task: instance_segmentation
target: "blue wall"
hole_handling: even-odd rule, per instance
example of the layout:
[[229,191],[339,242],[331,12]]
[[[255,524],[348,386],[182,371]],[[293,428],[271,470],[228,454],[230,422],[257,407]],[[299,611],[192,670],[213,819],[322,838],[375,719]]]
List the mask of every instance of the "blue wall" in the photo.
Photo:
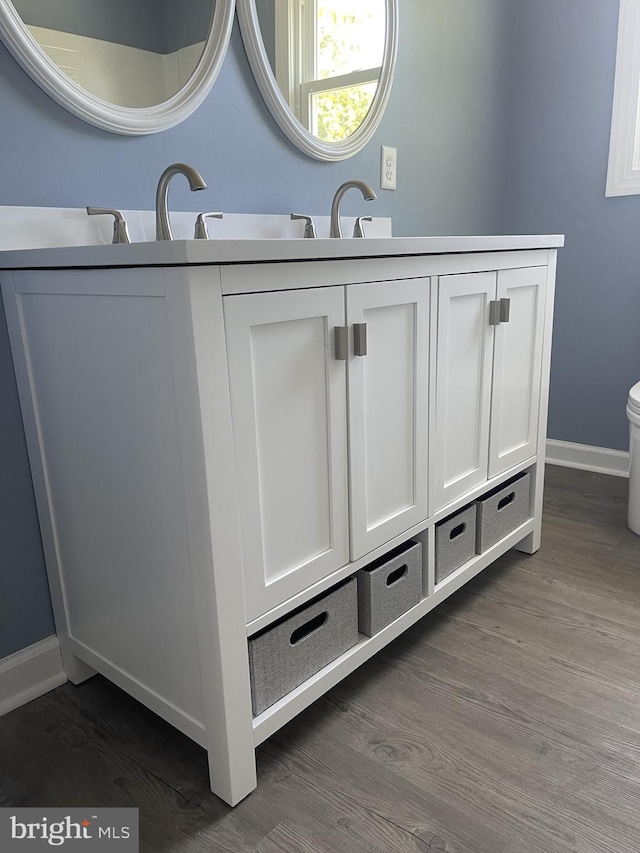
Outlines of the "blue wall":
[[3,306],[0,299],[0,658],[27,646],[53,633],[53,624],[47,583],[45,577],[39,531],[13,368],[7,336]]
[[[501,170],[506,151],[503,115],[508,76],[505,72],[506,13],[510,0],[402,0],[399,67],[388,110],[374,139],[359,155],[340,163],[322,163],[306,158],[286,141],[267,112],[253,82],[236,26],[223,69],[208,99],[192,117],[171,131],[143,138],[120,137],[103,132],[74,118],[45,95],[0,46],[0,205],[78,207],[90,204],[124,208],[153,208],[157,179],[168,163],[185,160],[200,170],[210,186],[206,207],[235,212],[288,213],[297,209],[327,215],[336,186],[355,176],[379,187],[379,146],[384,143],[399,149],[398,191],[380,191],[375,214],[393,217],[396,235],[495,233],[501,228]],[[0,316],[0,594],[0,658],[53,632],[23,436],[12,377],[4,321]],[[184,181],[172,184],[170,203],[174,210],[192,210],[195,204]],[[345,199],[345,215],[353,215],[362,207],[355,194]],[[550,223],[540,223],[538,230],[550,231]]]
[[[307,158],[286,141],[267,111],[253,81],[236,26],[223,69],[207,100],[192,117],[170,131],[142,138],[121,137],[101,131],[66,113],[33,83],[0,45],[0,142],[5,168],[0,183],[1,205],[81,206],[90,203],[126,208],[153,208],[157,178],[168,163],[183,159],[199,169],[210,186],[207,205],[233,212],[287,213],[302,207],[316,214],[328,214],[336,186],[355,175],[379,187],[379,146],[385,143],[399,148],[399,190],[381,192],[375,213],[393,217],[397,234],[494,232],[499,217],[497,180],[501,161],[494,154],[502,139],[500,113],[503,104],[500,54],[504,0],[454,0],[443,5],[439,0],[403,0],[401,42],[398,73],[387,112],[372,142],[359,155],[339,163],[323,163]],[[172,186],[170,202],[174,209],[193,210],[194,200],[178,180]],[[351,215],[358,209],[348,195],[344,213]]]
[[629,449],[625,404],[629,388],[640,379],[640,195],[605,199],[605,191],[617,38],[618,0],[514,0],[509,9],[510,83],[506,126],[509,138],[503,230],[515,233],[553,231],[566,233],[566,246],[559,254],[550,405],[549,436],[558,439],[625,450]]

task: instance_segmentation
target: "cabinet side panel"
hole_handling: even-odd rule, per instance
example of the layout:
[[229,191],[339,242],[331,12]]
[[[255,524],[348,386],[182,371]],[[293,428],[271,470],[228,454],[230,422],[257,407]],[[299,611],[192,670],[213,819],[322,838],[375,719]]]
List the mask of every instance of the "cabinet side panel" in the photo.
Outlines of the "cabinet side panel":
[[22,294],[21,305],[36,404],[40,418],[42,450],[50,484],[52,513],[59,549],[60,574],[66,592],[70,637],[195,720],[203,720],[202,696],[189,565],[184,496],[165,305],[163,298],[133,296]]

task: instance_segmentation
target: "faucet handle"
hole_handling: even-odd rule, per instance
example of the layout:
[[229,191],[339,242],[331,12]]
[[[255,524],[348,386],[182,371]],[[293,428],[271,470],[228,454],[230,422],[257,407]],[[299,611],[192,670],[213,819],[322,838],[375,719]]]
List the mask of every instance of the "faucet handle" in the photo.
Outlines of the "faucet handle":
[[315,224],[311,216],[296,214],[291,214],[290,216],[291,220],[305,220],[304,238],[317,238],[316,228]]
[[221,212],[203,212],[197,216],[195,224],[194,239],[209,239],[209,236],[205,219],[208,218],[214,218],[223,219],[225,215]]
[[363,222],[368,221],[368,222],[372,221],[372,216],[360,216],[356,218],[354,227],[353,236],[355,238],[364,238],[365,236],[364,231],[362,225]]
[[86,209],[88,215],[112,215],[114,219],[112,244],[123,243],[132,243],[129,234],[127,224],[121,212],[115,209],[111,209],[92,207],[87,206]]

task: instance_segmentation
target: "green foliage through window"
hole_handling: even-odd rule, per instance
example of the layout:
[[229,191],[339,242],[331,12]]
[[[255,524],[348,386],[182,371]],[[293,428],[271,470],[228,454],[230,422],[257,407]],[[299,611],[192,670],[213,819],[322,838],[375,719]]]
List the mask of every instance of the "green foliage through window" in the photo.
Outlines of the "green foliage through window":
[[378,83],[370,83],[362,85],[334,90],[314,95],[312,113],[315,117],[316,125],[315,131],[317,136],[324,141],[339,141],[349,136],[356,131],[366,116],[372,102]]
[[[386,15],[384,0],[318,0],[317,13],[317,77],[322,80],[380,66],[383,57]],[[329,90],[312,95],[311,113],[313,117],[314,131],[319,138],[326,141],[338,141],[347,137],[356,131],[366,116],[375,95],[377,84],[376,80]]]

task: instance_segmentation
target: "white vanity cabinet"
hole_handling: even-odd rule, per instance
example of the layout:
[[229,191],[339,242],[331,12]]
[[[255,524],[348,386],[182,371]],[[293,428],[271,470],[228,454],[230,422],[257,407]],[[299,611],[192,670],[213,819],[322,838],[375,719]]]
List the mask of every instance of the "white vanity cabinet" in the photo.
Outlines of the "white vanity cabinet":
[[[540,546],[548,388],[557,236],[338,240],[187,241],[0,253],[1,281],[64,671],[76,684],[98,671],[207,749],[212,791],[234,805],[256,786],[255,749],[260,743],[511,547],[532,553]],[[248,641],[410,539],[422,543],[422,595],[419,602],[371,637],[365,637],[257,716],[252,716]],[[529,517],[435,584],[436,525],[526,470],[530,487]]]
[[536,455],[539,424],[541,355],[544,325],[546,269],[535,267],[444,276],[439,279],[437,302],[438,324],[435,419],[433,471],[433,512],[437,511],[477,486]]
[[229,370],[247,621],[254,619],[344,565],[349,559],[349,531],[347,507],[347,414],[345,363],[335,358],[332,344],[336,328],[344,328],[344,287],[329,287],[224,297],[223,301]]
[[[351,560],[357,560],[425,519],[427,515],[428,408],[429,396],[429,333],[430,277],[346,286],[347,317],[350,340],[348,365],[349,413],[349,449]],[[357,348],[359,328],[366,338],[366,346]]]
[[429,361],[428,351],[430,279],[419,279],[227,296],[223,298],[230,383],[247,617],[249,622],[427,517],[427,421]]

